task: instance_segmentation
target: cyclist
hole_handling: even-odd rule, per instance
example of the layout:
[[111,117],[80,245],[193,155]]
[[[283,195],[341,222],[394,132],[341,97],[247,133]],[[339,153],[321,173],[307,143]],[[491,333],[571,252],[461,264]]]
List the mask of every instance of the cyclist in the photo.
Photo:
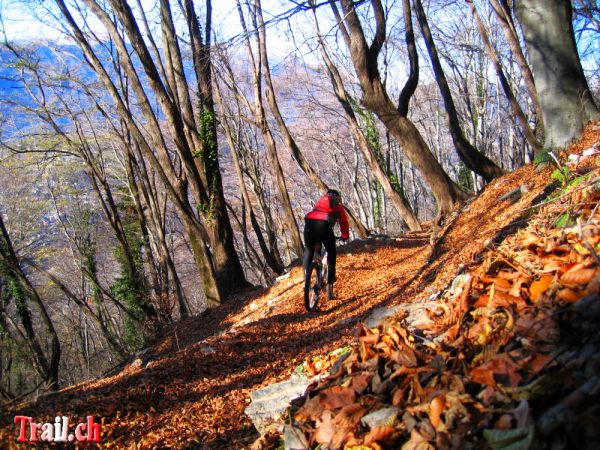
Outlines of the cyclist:
[[333,290],[332,286],[336,279],[336,252],[335,237],[333,231],[333,227],[339,219],[342,240],[347,240],[349,236],[349,225],[345,210],[342,204],[340,194],[337,190],[329,189],[326,194],[321,197],[315,205],[312,211],[305,216],[305,222],[304,235],[305,247],[303,259],[303,263],[304,273],[306,274],[313,259],[316,244],[320,242],[325,246],[327,253],[327,262],[329,267],[327,283],[330,285],[328,292],[333,297]]

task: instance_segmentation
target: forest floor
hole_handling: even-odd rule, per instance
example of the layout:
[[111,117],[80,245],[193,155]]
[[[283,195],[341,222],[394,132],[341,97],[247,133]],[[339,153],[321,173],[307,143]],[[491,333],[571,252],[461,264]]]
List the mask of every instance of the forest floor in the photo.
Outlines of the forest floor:
[[[334,349],[353,347],[343,376],[338,374],[313,389],[324,399],[335,385],[341,398],[358,382],[349,377],[358,369],[368,380],[341,404],[306,402],[295,418],[310,442],[337,449],[345,444],[357,448],[438,448],[462,446],[452,435],[450,388],[439,380],[432,388],[434,376],[422,373],[433,364],[431,351],[409,344],[406,373],[394,372],[398,385],[391,393],[376,389],[373,377],[391,377],[385,358],[398,359],[397,349],[385,349],[394,339],[399,347],[401,317],[393,333],[388,326],[371,331],[359,324],[376,308],[418,302],[438,296],[441,309],[432,312],[432,323],[446,334],[439,352],[447,362],[446,370],[462,379],[462,388],[454,387],[471,418],[471,429],[455,428],[455,434],[464,433],[465,447],[494,447],[494,441],[523,443],[525,437],[504,435],[483,439],[481,429],[519,430],[533,419],[505,413],[523,407],[523,398],[498,399],[501,375],[510,378],[504,385],[519,387],[541,373],[560,371],[554,350],[561,347],[558,340],[542,351],[530,335],[527,342],[517,325],[509,330],[504,320],[501,325],[507,331],[490,352],[492,318],[470,337],[479,339],[479,347],[462,351],[469,337],[464,330],[484,311],[502,312],[516,324],[525,311],[560,311],[597,292],[599,273],[595,240],[590,251],[585,241],[578,248],[566,231],[576,217],[592,228],[588,236],[600,236],[597,183],[600,164],[597,154],[580,163],[571,163],[564,179],[553,180],[554,164],[541,169],[528,165],[490,183],[481,194],[455,213],[433,239],[430,232],[409,233],[400,237],[357,240],[339,248],[336,299],[323,302],[320,313],[306,313],[302,300],[302,267],[294,266],[287,277],[268,289],[251,289],[220,307],[172,326],[149,351],[115,375],[67,388],[32,403],[20,404],[0,412],[0,448],[16,448],[17,426],[12,422],[15,414],[31,416],[39,422],[53,421],[54,416],[69,416],[72,424],[92,414],[102,425],[102,448],[182,448],[233,449],[250,447],[260,437],[245,412],[251,391],[288,378],[299,365],[316,361]],[[408,409],[414,419],[403,416],[394,423],[370,431],[359,423],[360,416],[386,403]],[[541,403],[531,398],[526,415],[538,417],[552,405],[558,405],[569,392],[548,387],[549,397]],[[600,126],[591,127],[567,153],[579,155],[593,147],[600,150]],[[493,365],[498,354],[535,346],[535,352],[510,356],[513,366],[520,358],[532,364],[508,370],[509,362]],[[505,256],[520,262],[518,252],[528,252],[528,258],[545,257],[545,264],[529,263],[530,270],[521,270]],[[451,297],[449,287],[459,274],[472,274],[463,290]],[[598,407],[591,412],[577,403],[566,417],[579,417],[582,409],[597,422]],[[600,394],[600,383],[594,384],[584,394],[595,405]],[[548,255],[556,255],[565,265],[548,268]],[[581,260],[562,261],[572,245]],[[572,273],[589,275],[589,279],[566,283]],[[396,388],[412,375],[409,394]],[[260,441],[264,447],[277,446],[278,436]],[[576,373],[586,362],[573,359],[568,361]],[[467,324],[464,317],[475,308],[482,311]],[[462,370],[448,362],[466,358]],[[583,184],[568,183],[581,174]],[[589,340],[569,345],[584,346]],[[449,312],[447,320],[436,319]],[[469,366],[469,358],[480,362]],[[501,198],[515,189],[515,195]]]

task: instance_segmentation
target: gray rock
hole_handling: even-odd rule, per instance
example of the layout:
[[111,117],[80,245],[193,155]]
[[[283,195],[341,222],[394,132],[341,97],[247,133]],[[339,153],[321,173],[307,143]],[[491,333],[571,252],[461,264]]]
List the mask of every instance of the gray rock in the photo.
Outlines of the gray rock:
[[398,408],[394,407],[390,407],[388,408],[384,408],[370,413],[364,416],[361,420],[363,424],[368,426],[372,429],[381,426],[392,425],[396,419],[399,413]]
[[203,354],[214,354],[215,352],[215,350],[209,345],[203,344],[200,349],[200,352]]
[[259,433],[263,435],[280,427],[282,418],[291,401],[302,396],[305,392],[311,381],[304,376],[297,374],[293,374],[289,379],[281,382],[275,383],[254,392],[250,395],[251,403],[244,411],[250,418]]
[[276,282],[279,282],[284,280],[290,277],[290,272],[286,272],[288,273],[284,273],[284,274],[277,277],[275,278]]
[[366,319],[364,323],[368,328],[374,328],[378,326],[383,323],[385,319],[396,314],[401,310],[401,306],[392,306],[390,307],[385,307],[377,308],[373,310],[370,316]]
[[305,436],[303,432],[299,429],[289,425],[285,425],[283,433],[284,446],[285,450],[306,450],[310,448]]

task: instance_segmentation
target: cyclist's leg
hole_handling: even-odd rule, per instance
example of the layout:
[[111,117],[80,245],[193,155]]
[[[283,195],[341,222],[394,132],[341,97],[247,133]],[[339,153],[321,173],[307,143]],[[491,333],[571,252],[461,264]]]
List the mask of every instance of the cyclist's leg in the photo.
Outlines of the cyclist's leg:
[[335,238],[333,230],[327,223],[327,229],[324,236],[323,243],[327,251],[327,261],[329,268],[327,282],[332,285],[336,278],[336,251]]
[[304,237],[305,245],[304,253],[303,258],[303,266],[305,276],[309,267],[312,262],[314,255],[314,247],[319,241],[318,236],[315,236],[315,232],[314,227],[316,220],[305,219]]

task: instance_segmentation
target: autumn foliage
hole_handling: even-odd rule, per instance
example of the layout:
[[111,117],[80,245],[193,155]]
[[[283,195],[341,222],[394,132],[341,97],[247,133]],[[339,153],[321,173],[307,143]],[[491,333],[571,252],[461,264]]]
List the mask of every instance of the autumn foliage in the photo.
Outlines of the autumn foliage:
[[[589,367],[572,355],[581,344],[598,339],[598,317],[586,316],[597,327],[585,330],[586,314],[597,314],[600,288],[600,212],[598,208],[600,193],[597,164],[573,168],[573,179],[565,180],[555,193],[534,210],[538,213],[528,224],[497,247],[488,250],[480,263],[463,271],[427,312],[428,320],[413,324],[402,314],[373,329],[357,325],[351,352],[331,370],[289,414],[293,425],[304,432],[311,446],[319,444],[324,448],[361,450],[387,448],[417,449],[489,447],[496,448],[530,448],[547,445],[554,440],[583,448],[599,440],[591,417],[597,416],[598,367]],[[362,418],[375,411],[388,411],[390,407],[396,409],[387,422],[370,427]],[[569,218],[562,226],[556,225],[566,213]],[[589,350],[597,358],[600,347]],[[577,392],[587,385],[587,393]]]

